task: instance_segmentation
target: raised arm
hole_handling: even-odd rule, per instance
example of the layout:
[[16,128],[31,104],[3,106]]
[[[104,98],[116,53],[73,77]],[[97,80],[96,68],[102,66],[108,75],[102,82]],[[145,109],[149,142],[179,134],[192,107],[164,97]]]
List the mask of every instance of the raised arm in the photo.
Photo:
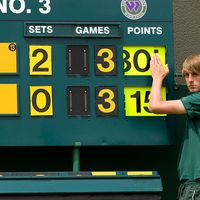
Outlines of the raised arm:
[[157,114],[182,114],[186,113],[186,111],[181,101],[182,100],[170,100],[164,101],[162,98],[161,90],[163,82],[163,81],[167,75],[168,75],[169,71],[168,65],[164,66],[162,64],[160,58],[156,53],[152,58],[150,63],[150,67],[151,73],[153,79],[151,91],[150,96],[150,111]]

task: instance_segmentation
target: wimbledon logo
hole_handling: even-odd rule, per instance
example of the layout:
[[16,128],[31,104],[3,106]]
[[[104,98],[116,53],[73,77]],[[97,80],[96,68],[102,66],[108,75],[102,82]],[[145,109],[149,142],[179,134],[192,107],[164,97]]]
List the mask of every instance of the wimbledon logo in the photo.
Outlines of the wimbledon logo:
[[134,20],[136,20],[142,18],[145,14],[147,10],[147,4],[145,0],[122,0],[121,3],[121,10],[124,15],[128,18]]

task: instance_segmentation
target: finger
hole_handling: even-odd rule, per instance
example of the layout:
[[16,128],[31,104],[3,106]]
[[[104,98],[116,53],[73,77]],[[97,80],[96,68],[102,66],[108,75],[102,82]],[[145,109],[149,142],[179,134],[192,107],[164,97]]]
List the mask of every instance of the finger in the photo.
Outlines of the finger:
[[167,71],[169,74],[169,67],[167,63],[165,66],[166,73]]
[[155,63],[153,59],[150,61],[150,68],[153,68],[155,65]]
[[155,65],[156,55],[154,53],[151,59],[150,64],[152,67]]
[[155,53],[152,57],[152,59],[155,65],[158,64],[157,55]]
[[158,54],[156,52],[155,56],[156,54],[156,64],[161,65],[161,60]]
[[161,65],[162,65],[161,60],[162,59],[158,56],[157,55],[158,59],[158,63]]

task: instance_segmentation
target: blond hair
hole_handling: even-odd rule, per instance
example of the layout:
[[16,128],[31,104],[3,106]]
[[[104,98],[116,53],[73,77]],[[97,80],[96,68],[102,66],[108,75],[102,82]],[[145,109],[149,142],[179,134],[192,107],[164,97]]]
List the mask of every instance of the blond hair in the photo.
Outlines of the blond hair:
[[195,54],[197,55],[191,55],[186,58],[183,64],[182,73],[184,75],[188,73],[191,73],[200,74],[200,54]]

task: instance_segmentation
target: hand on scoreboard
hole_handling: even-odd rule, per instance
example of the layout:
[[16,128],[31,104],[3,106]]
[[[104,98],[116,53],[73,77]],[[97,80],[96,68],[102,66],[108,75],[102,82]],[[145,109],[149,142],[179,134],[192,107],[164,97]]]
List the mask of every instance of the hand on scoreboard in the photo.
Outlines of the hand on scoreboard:
[[161,63],[161,60],[158,54],[154,54],[151,59],[150,64],[150,68],[151,74],[153,79],[160,80],[162,81],[169,73],[169,68],[167,63],[165,66]]

